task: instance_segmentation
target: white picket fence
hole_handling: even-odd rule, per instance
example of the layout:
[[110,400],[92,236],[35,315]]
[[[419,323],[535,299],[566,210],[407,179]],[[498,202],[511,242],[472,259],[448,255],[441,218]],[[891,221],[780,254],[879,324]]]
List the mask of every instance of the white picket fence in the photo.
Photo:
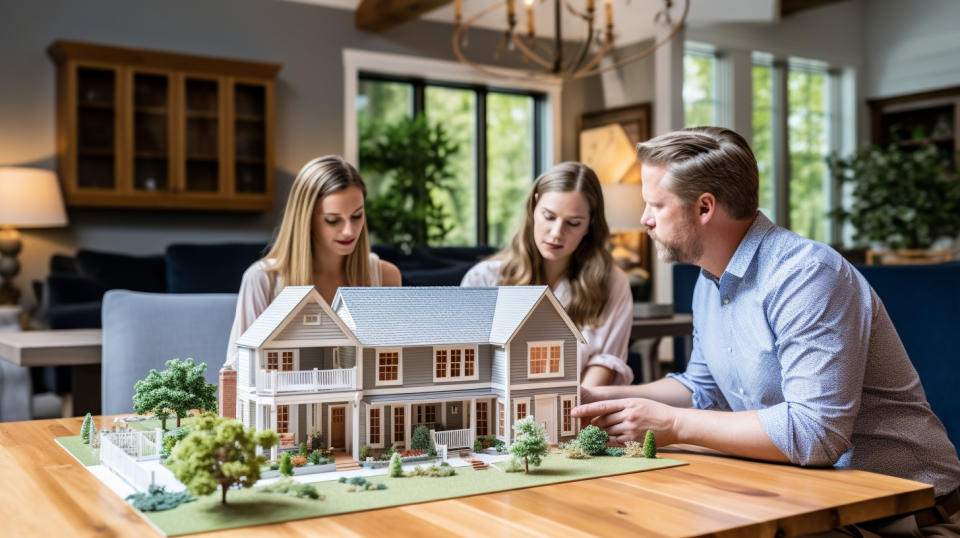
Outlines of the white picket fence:
[[160,455],[163,433],[160,428],[150,431],[137,431],[117,432],[109,434],[111,441],[128,455],[137,460],[159,459]]
[[149,487],[155,480],[154,472],[144,468],[135,457],[129,454],[125,448],[118,444],[117,436],[129,436],[129,433],[153,433],[151,432],[128,432],[126,433],[108,433],[103,435],[101,440],[100,455],[100,462],[139,491],[147,491]]
[[435,446],[446,445],[447,449],[468,448],[472,448],[474,440],[473,435],[473,430],[468,428],[455,430],[437,431],[431,430]]
[[321,370],[317,369],[296,371],[271,371],[261,370],[257,371],[256,387],[258,392],[263,393],[294,392],[314,392],[336,390],[352,390],[356,388],[355,382],[356,372],[355,367],[345,369],[333,369]]

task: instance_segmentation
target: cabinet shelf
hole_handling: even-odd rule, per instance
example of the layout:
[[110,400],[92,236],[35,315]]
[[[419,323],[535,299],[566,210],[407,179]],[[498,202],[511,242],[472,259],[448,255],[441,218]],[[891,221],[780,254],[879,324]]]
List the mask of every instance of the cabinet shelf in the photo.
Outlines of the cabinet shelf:
[[280,65],[179,54],[60,40],[51,44],[47,51],[57,68],[59,120],[57,124],[58,156],[65,201],[68,206],[131,208],[260,211],[273,210],[273,86]]

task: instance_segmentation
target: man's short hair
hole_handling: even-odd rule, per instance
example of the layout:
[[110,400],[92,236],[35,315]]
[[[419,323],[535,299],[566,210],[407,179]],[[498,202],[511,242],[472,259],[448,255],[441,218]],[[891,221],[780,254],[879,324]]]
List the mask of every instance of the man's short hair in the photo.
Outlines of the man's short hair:
[[752,218],[758,209],[758,168],[755,156],[744,138],[732,130],[719,127],[691,127],[672,132],[638,144],[636,149],[640,163],[667,167],[664,186],[679,197],[687,205],[693,204],[702,193],[709,192],[715,196],[719,204],[725,208],[733,218],[740,220]]

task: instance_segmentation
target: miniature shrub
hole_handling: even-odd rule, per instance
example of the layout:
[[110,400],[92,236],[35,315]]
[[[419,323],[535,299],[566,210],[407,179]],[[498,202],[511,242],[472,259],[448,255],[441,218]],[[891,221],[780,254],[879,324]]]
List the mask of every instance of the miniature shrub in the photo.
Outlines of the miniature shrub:
[[356,487],[352,487],[352,486],[346,489],[347,492],[354,492],[356,491]]
[[93,427],[92,415],[88,412],[85,416],[82,424],[80,436],[83,443],[88,445],[90,442],[90,437],[91,431]]
[[316,465],[320,464],[322,457],[318,451],[312,451],[307,455],[307,459],[309,463]]
[[584,451],[580,444],[575,440],[568,443],[561,444],[558,448],[559,448],[564,456],[571,459],[586,459],[590,457],[588,453]]
[[590,425],[583,429],[578,435],[576,439],[577,442],[585,452],[591,455],[601,455],[605,453],[606,443],[609,439],[607,432],[594,425]]
[[361,461],[365,461],[369,455],[371,447],[368,445],[363,445],[360,450],[360,459]]
[[411,437],[410,448],[424,450],[429,454],[430,450],[433,449],[435,456],[435,450],[433,441],[428,428],[424,425],[418,425],[415,429]]
[[285,452],[280,459],[279,470],[282,475],[287,476],[293,476],[293,467],[292,460],[291,456],[289,452]]
[[299,446],[299,455],[302,456],[306,457],[307,453],[307,447],[305,442],[301,442]]
[[182,426],[164,432],[161,449],[161,457],[165,459],[169,456],[171,452],[178,442],[185,438],[190,433],[191,428],[187,426]]
[[513,456],[504,470],[509,473],[516,472],[524,472],[524,466],[520,458]]
[[642,444],[638,442],[634,441],[627,441],[625,444],[624,455],[627,457],[639,457],[643,456]]
[[279,463],[277,463],[273,462],[275,463],[271,463],[269,467],[270,470],[279,470]]
[[349,479],[349,483],[352,485],[361,487],[366,485],[367,481],[364,477],[360,476],[354,476]]
[[622,448],[614,447],[606,447],[605,452],[605,456],[617,457],[621,457],[624,455],[624,451]]
[[410,474],[410,476],[425,477],[445,477],[454,476],[456,473],[454,468],[445,462],[444,465],[439,466],[435,465],[425,468],[417,465]]
[[340,476],[338,480],[339,483],[345,483],[347,482],[347,478],[343,476]]
[[647,430],[644,441],[643,446],[643,451],[644,457],[651,458],[656,458],[656,446],[654,434],[652,430]]
[[483,445],[482,441],[478,438],[474,441],[473,447],[473,451],[476,452],[481,452],[483,449]]
[[403,477],[402,463],[400,454],[395,452],[394,453],[391,460],[389,472],[389,476],[395,478],[399,477]]
[[160,511],[174,508],[186,502],[197,500],[186,492],[165,492],[164,486],[151,485],[148,490],[148,493],[137,493],[127,496],[126,500],[137,509],[143,512],[152,511]]
[[324,441],[323,435],[315,432],[310,436],[310,448],[315,451],[323,448],[323,439]]
[[290,478],[283,478],[268,486],[264,486],[260,489],[268,493],[283,494],[300,498],[308,498],[320,500],[325,498],[317,491],[316,487],[310,484],[302,484]]
[[382,483],[379,483],[376,485],[376,489],[379,490],[383,490],[387,489],[387,487],[386,485]]
[[308,459],[304,456],[298,456],[300,455],[291,457],[291,462],[294,467],[300,467],[306,465]]

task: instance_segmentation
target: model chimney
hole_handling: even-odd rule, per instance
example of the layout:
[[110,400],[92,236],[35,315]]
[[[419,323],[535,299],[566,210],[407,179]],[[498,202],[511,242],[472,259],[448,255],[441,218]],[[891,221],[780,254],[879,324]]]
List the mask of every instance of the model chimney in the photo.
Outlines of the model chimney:
[[237,371],[233,369],[230,365],[225,365],[219,372],[219,381],[218,402],[219,414],[223,417],[237,418]]

